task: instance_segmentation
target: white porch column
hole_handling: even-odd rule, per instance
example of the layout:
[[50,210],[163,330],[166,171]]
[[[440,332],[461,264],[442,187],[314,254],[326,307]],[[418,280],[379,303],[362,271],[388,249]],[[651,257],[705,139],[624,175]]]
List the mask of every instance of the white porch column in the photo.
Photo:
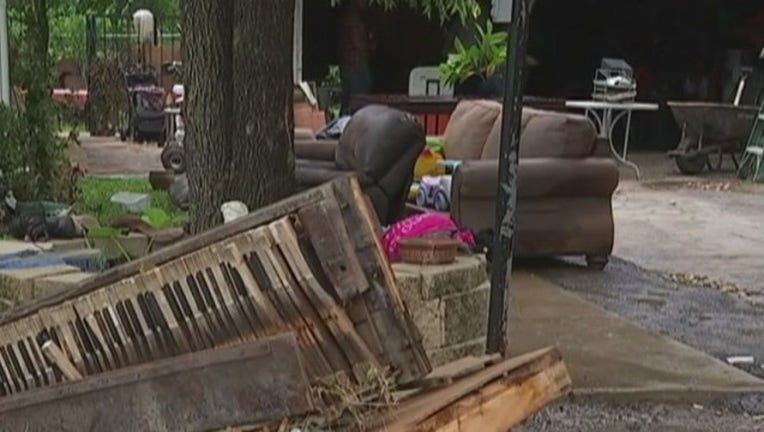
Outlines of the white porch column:
[[302,80],[303,64],[302,65],[303,55],[303,0],[294,0],[295,4],[294,19],[293,44],[293,78],[295,84],[299,84]]
[[0,101],[6,105],[10,105],[10,96],[11,92],[9,72],[9,50],[8,35],[7,12],[7,0],[0,0]]

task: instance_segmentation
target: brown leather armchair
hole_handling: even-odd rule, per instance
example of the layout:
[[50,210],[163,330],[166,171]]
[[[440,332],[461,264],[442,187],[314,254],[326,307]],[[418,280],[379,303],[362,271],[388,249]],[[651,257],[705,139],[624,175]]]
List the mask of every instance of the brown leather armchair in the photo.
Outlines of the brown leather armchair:
[[[614,228],[611,200],[619,180],[618,168],[611,157],[606,143],[598,139],[592,125],[583,116],[524,108],[523,112],[519,156],[517,208],[515,230],[515,251],[517,256],[585,255],[590,267],[602,269],[606,265],[613,246]],[[458,223],[475,231],[494,228],[497,190],[499,139],[501,128],[501,105],[493,101],[461,101],[454,111],[443,138],[446,157],[463,161],[456,171],[452,184],[451,201],[451,214]]]
[[300,188],[309,188],[328,181],[338,176],[355,173],[372,204],[381,224],[387,225],[401,218],[404,212],[406,199],[413,177],[413,167],[425,144],[425,136],[422,127],[412,115],[386,106],[370,105],[356,112],[348,123],[339,141],[314,139],[307,131],[295,132],[296,176]]

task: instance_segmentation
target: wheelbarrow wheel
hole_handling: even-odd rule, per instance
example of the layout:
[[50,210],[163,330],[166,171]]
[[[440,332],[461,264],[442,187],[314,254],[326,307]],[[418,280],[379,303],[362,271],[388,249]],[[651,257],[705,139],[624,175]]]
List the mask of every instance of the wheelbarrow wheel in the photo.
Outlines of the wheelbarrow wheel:
[[707,153],[694,152],[684,154],[675,156],[675,161],[677,166],[681,173],[688,175],[696,175],[702,172],[708,163],[709,161],[709,157]]

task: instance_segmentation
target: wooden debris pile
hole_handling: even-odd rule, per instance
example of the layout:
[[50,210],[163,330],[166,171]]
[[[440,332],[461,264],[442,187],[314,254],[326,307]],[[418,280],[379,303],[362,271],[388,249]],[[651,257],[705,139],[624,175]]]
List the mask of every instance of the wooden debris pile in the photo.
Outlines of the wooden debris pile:
[[[229,425],[299,419],[339,430],[357,430],[359,426],[380,428],[406,421],[405,428],[431,418],[410,419],[404,407],[428,400],[424,393],[417,398],[397,400],[392,391],[435,382],[417,330],[404,303],[378,238],[379,226],[355,178],[347,177],[292,197],[267,208],[79,283],[75,288],[14,308],[0,318],[0,430],[47,430],[51,424],[65,425],[58,430],[202,430]],[[564,367],[545,353],[546,363],[510,383],[503,378],[527,363],[490,367],[463,387],[453,388],[467,377],[437,391],[449,389],[461,400],[489,385],[506,388],[542,373],[556,373],[557,393],[544,390],[534,406],[566,392]],[[268,378],[281,359],[289,392],[274,391],[275,381]],[[123,410],[143,419],[130,425],[129,416],[102,417],[97,413]],[[447,407],[428,405],[415,411],[434,415]],[[231,420],[205,412],[224,406]],[[239,372],[240,382],[226,372],[226,364]],[[45,412],[45,416],[29,416],[34,411]]]

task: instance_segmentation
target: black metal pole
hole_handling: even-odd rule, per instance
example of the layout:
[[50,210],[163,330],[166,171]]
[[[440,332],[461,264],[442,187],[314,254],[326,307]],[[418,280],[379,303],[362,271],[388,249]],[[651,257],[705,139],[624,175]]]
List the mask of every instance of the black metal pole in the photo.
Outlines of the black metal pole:
[[527,23],[530,12],[530,0],[514,0],[513,4],[512,21],[509,27],[509,36],[507,58],[504,80],[505,84],[502,115],[502,128],[500,145],[496,216],[491,266],[491,276],[490,297],[486,349],[488,353],[506,353],[508,343],[507,330],[510,278],[513,250],[515,212],[517,197],[517,176],[521,118],[523,99],[523,74],[527,36]]

